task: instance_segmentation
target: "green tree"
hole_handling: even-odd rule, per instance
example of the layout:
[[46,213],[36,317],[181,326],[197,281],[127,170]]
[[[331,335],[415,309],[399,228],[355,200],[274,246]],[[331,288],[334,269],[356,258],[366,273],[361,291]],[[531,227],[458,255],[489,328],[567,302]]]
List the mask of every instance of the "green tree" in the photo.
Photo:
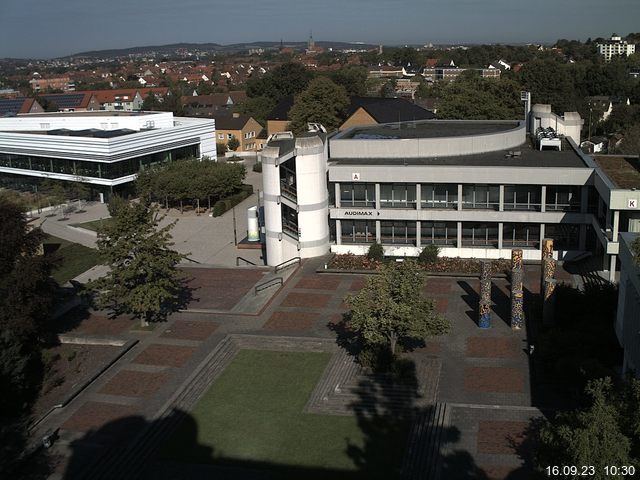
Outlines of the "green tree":
[[336,84],[344,87],[349,96],[365,96],[367,91],[366,82],[367,82],[368,72],[366,68],[361,66],[350,66],[330,73],[329,78]]
[[263,96],[267,97],[277,102],[282,98],[288,96],[295,95],[304,90],[314,76],[314,74],[298,63],[286,62],[267,74],[260,78],[251,78],[247,83],[246,93],[251,98]]
[[450,328],[450,323],[436,312],[433,300],[423,298],[422,289],[424,282],[423,274],[415,261],[407,260],[398,264],[394,263],[382,266],[380,274],[368,279],[365,287],[357,295],[347,295],[345,300],[351,311],[351,328],[362,336],[366,344],[373,346],[386,345],[391,354],[395,355],[397,344],[404,339],[424,339],[430,336],[447,333]]
[[162,111],[162,104],[157,97],[152,91],[149,91],[147,95],[144,99],[141,108],[144,111]]
[[107,275],[98,279],[91,283],[91,288],[98,292],[98,306],[111,308],[116,314],[128,313],[141,320],[143,327],[152,321],[164,320],[168,314],[179,308],[182,304],[185,292],[184,276],[176,267],[186,256],[171,249],[172,244],[170,232],[175,222],[159,228],[159,222],[163,219],[157,217],[155,209],[144,203],[128,202],[117,198],[108,205],[113,221],[102,225],[98,230],[97,246],[101,256],[110,269]]
[[611,478],[605,475],[604,467],[612,465],[631,465],[631,443],[629,438],[623,434],[619,426],[620,418],[612,390],[611,378],[590,381],[585,390],[591,403],[588,408],[558,415],[554,421],[544,423],[538,433],[539,447],[536,454],[536,464],[541,472],[547,465],[587,465],[595,467],[595,476],[589,477],[597,480]]
[[239,113],[253,117],[256,121],[262,125],[266,125],[266,119],[268,115],[275,106],[276,104],[271,98],[264,96],[259,96],[252,98],[248,98],[239,105],[237,109]]
[[51,257],[38,254],[44,235],[40,229],[30,229],[20,207],[0,195],[0,391],[4,393],[0,397],[0,477],[13,478],[8,471],[22,455],[26,438],[26,426],[32,406],[38,394],[42,377],[41,342],[53,303],[55,282],[49,277],[54,264]]
[[576,89],[568,66],[560,63],[556,60],[545,60],[537,59],[525,64],[519,74],[519,78],[520,82],[525,89],[531,92],[532,102],[539,103],[551,104],[554,110],[559,113],[566,111],[574,111],[577,109],[576,94]]
[[636,123],[628,126],[624,131],[624,137],[620,149],[621,153],[629,155],[640,155],[640,123]]
[[337,129],[344,120],[349,100],[345,88],[337,85],[327,78],[319,77],[310,82],[306,90],[296,97],[289,114],[290,122],[290,129],[296,133],[302,133],[306,131],[308,122],[321,123],[329,132]]
[[240,143],[238,139],[237,139],[233,134],[229,140],[228,139],[227,145],[228,149],[235,152],[240,146]]

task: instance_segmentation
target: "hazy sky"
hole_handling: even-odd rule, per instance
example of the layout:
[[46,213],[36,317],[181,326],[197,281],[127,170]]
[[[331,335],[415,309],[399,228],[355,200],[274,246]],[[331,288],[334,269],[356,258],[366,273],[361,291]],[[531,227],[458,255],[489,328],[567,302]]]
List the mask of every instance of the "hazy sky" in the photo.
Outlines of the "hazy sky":
[[0,57],[56,57],[89,50],[187,42],[213,42],[223,44],[264,40],[305,41],[312,29],[315,40],[360,41],[376,44],[471,43],[551,42],[559,38],[581,39],[640,30],[640,0],[305,0],[0,0]]

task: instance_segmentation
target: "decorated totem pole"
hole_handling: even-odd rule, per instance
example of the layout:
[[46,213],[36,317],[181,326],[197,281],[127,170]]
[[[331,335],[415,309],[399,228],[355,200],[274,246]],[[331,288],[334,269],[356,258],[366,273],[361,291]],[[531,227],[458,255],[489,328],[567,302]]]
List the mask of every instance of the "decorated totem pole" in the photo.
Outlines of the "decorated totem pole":
[[492,264],[488,261],[483,261],[482,266],[480,282],[480,293],[479,316],[479,327],[484,329],[491,328],[491,286]]
[[511,269],[511,311],[510,324],[513,330],[517,330],[522,328],[524,324],[523,294],[524,290],[523,284],[524,282],[523,255],[522,250],[512,250]]

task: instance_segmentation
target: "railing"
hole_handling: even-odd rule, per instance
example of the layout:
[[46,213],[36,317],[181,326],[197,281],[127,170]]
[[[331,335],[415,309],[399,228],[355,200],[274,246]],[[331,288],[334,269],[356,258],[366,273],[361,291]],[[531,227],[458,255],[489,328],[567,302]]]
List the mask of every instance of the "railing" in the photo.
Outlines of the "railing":
[[297,190],[295,187],[289,186],[284,182],[281,181],[280,188],[281,186],[281,192],[282,196],[294,201],[294,202],[297,201]]
[[255,286],[254,290],[254,294],[256,295],[261,291],[276,285],[283,285],[283,278],[281,277],[277,277],[272,279]]
[[299,266],[301,263],[301,258],[299,257],[295,257],[293,258],[288,260],[274,267],[274,273],[277,273],[289,267],[294,265],[296,262]]
[[246,264],[255,265],[256,265],[255,263],[244,258],[239,256],[237,256],[236,259],[236,266],[239,266],[239,262],[242,261],[246,262]]
[[193,263],[200,264],[202,263],[196,260],[194,260],[188,257],[185,257],[185,259]]

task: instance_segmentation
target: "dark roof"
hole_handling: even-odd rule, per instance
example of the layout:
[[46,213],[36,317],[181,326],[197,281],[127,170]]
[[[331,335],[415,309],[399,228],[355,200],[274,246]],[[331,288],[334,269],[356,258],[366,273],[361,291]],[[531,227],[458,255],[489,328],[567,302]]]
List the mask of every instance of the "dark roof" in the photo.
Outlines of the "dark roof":
[[364,139],[368,140],[389,139],[434,138],[442,138],[500,133],[517,128],[521,124],[517,121],[476,121],[454,120],[432,120],[430,121],[416,122],[394,123],[356,127],[344,131],[335,139]]
[[0,99],[0,117],[5,116],[10,116],[17,115],[21,110],[25,102],[29,98],[21,97],[20,98],[10,99]]
[[76,93],[52,94],[42,94],[38,97],[53,103],[60,109],[77,108],[81,108],[87,105],[83,105],[83,100],[85,100],[86,92],[80,92]]
[[216,129],[223,130],[242,130],[251,117],[246,115],[232,116],[234,115],[212,115],[211,118],[215,119]]
[[435,118],[435,114],[432,112],[412,103],[405,99],[399,98],[365,97],[360,97],[354,96],[350,98],[351,102],[347,110],[348,118],[360,108],[365,110],[379,123],[388,123],[402,121],[427,120]]
[[107,138],[112,138],[126,135],[137,132],[135,130],[125,129],[108,130],[92,129],[78,130],[58,129],[50,130],[45,133],[48,135],[67,136],[78,137]]

